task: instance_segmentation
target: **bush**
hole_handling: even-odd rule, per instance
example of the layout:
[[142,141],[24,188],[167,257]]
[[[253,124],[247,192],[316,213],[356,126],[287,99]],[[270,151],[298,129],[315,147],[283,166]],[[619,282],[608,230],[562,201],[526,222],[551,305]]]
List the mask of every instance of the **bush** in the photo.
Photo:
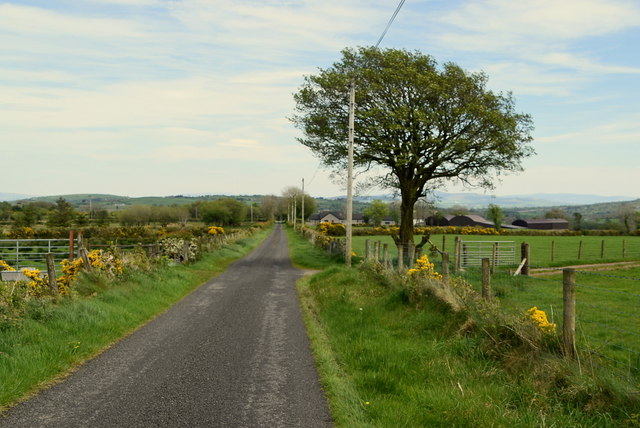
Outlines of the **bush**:
[[328,236],[346,236],[346,228],[343,224],[337,223],[331,223],[325,222],[318,225],[317,229],[319,232]]

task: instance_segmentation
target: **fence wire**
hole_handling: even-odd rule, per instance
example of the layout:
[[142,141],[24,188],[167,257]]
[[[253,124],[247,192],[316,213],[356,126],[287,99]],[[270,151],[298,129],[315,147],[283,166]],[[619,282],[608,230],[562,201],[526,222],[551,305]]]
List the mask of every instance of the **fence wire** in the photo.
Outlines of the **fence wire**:
[[[586,357],[591,365],[601,370],[607,370],[630,380],[637,381],[640,377],[640,267],[623,271],[617,271],[612,267],[613,273],[576,270],[576,345],[583,359]],[[504,310],[524,315],[526,311],[534,306],[546,312],[550,322],[557,324],[557,332],[561,335],[563,323],[563,283],[562,268],[555,268],[541,276],[513,276],[513,268],[497,269],[491,277],[491,287],[493,296],[499,299]],[[478,269],[470,269],[460,272],[461,276],[479,292],[482,284],[482,275]]]

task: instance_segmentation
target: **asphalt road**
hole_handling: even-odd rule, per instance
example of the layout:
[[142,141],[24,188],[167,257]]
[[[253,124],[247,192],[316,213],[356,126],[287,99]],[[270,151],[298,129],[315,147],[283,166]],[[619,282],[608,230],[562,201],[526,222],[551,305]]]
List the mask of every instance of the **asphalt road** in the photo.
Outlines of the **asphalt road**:
[[249,255],[230,266],[226,272],[203,285],[165,313],[84,365],[66,380],[19,405],[0,417],[1,427],[331,427],[331,419],[317,377],[293,284],[303,273],[291,267],[284,230],[278,225],[264,243]]

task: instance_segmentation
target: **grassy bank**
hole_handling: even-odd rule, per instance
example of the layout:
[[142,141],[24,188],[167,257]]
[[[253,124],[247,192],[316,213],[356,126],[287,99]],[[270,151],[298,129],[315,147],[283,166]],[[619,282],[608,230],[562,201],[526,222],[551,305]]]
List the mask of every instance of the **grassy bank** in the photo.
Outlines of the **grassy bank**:
[[264,230],[249,238],[239,241],[213,253],[205,253],[200,261],[188,265],[166,266],[150,272],[134,272],[113,283],[96,276],[84,276],[74,285],[84,297],[65,298],[56,302],[33,300],[27,309],[26,316],[19,325],[7,328],[0,333],[0,408],[4,408],[60,377],[165,310],[208,279],[225,270],[230,263],[246,254],[260,243],[271,230]]
[[637,398],[621,384],[580,374],[576,364],[566,362],[544,346],[525,346],[506,327],[469,323],[468,312],[455,313],[446,305],[427,295],[412,300],[406,288],[371,269],[334,266],[299,283],[299,291],[316,360],[336,425],[341,427],[456,426],[599,426],[637,426],[640,409]]

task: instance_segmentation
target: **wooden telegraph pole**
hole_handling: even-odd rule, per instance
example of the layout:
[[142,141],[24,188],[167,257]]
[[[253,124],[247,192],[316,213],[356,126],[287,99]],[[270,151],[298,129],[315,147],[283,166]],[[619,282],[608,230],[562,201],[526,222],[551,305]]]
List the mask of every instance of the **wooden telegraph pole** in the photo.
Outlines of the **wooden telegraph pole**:
[[352,192],[353,182],[353,155],[355,108],[355,81],[351,79],[350,88],[349,111],[348,147],[348,160],[347,193],[346,222],[345,262],[347,266],[351,266],[352,242],[352,225],[353,209],[352,204],[353,196]]
[[302,193],[301,212],[302,210],[301,219],[301,231],[304,229],[305,225],[305,210],[304,212],[305,204],[305,199],[304,182],[304,178],[302,178]]

